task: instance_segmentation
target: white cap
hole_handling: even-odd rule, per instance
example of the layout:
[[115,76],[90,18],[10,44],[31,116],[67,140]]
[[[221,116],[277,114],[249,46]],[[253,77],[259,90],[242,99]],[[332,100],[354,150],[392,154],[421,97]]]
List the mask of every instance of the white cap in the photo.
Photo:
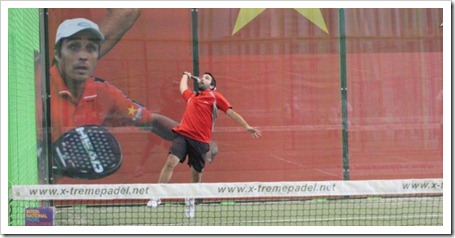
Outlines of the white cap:
[[104,36],[99,29],[98,25],[91,21],[87,19],[81,18],[77,18],[73,19],[70,19],[66,20],[60,24],[57,30],[55,42],[56,45],[62,38],[66,38],[71,36],[83,30],[89,30],[95,34],[99,39],[100,41],[104,41]]

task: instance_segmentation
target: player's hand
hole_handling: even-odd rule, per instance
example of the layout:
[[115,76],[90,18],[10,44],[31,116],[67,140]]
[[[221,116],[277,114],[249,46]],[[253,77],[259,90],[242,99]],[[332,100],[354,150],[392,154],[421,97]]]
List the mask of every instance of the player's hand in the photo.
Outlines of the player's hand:
[[259,129],[251,127],[248,127],[247,130],[254,138],[259,138],[262,134],[262,133]]
[[182,75],[186,75],[188,78],[189,79],[190,79],[192,75],[190,74],[192,73],[186,71],[182,73],[184,74]]

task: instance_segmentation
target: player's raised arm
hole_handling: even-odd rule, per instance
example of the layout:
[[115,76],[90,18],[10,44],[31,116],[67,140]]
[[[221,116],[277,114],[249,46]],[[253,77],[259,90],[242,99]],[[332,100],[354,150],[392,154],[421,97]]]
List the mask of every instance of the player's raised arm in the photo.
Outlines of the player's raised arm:
[[191,78],[191,74],[187,72],[184,72],[181,79],[179,87],[180,92],[182,95],[184,91],[188,89],[188,79]]
[[256,128],[249,126],[249,125],[243,118],[243,117],[232,109],[228,109],[226,112],[226,113],[229,117],[235,121],[240,125],[246,129],[254,138],[259,138],[262,134],[262,132]]
[[100,58],[102,57],[108,52],[120,41],[123,36],[134,24],[140,15],[141,13],[141,9],[123,8],[114,8],[112,9],[108,9],[107,8],[108,12],[106,16],[99,24],[100,31],[105,35],[105,39],[101,46],[99,57]]

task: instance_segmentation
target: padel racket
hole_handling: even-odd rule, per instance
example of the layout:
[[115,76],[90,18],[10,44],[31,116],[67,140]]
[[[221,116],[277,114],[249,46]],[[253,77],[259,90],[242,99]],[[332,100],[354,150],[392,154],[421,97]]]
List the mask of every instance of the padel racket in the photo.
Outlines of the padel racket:
[[75,128],[63,134],[53,145],[53,160],[55,173],[72,178],[85,179],[96,179],[105,177],[113,173],[119,169],[122,163],[122,155],[120,145],[114,136],[104,127],[92,125],[88,125]]

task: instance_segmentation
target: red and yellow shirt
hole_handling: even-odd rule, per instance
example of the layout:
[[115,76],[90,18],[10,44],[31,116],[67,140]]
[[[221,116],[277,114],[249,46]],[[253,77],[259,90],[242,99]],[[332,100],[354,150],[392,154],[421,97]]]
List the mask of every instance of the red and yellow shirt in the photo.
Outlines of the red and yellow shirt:
[[180,125],[173,128],[173,131],[193,139],[204,142],[209,143],[211,138],[212,128],[215,118],[213,114],[214,112],[214,106],[224,112],[225,112],[232,107],[225,97],[216,91],[206,90],[197,94],[194,93],[189,90],[185,90],[182,95],[183,99],[188,102]]
[[78,95],[72,95],[70,91],[61,77],[56,66],[53,66],[50,71],[51,93],[51,114],[52,142],[56,141],[62,134],[78,126],[89,125],[98,125],[109,126],[114,122],[120,122],[124,125],[139,125],[147,123],[151,120],[151,112],[134,102],[114,86],[105,81],[91,77],[86,79],[85,87],[79,100],[77,100]]

